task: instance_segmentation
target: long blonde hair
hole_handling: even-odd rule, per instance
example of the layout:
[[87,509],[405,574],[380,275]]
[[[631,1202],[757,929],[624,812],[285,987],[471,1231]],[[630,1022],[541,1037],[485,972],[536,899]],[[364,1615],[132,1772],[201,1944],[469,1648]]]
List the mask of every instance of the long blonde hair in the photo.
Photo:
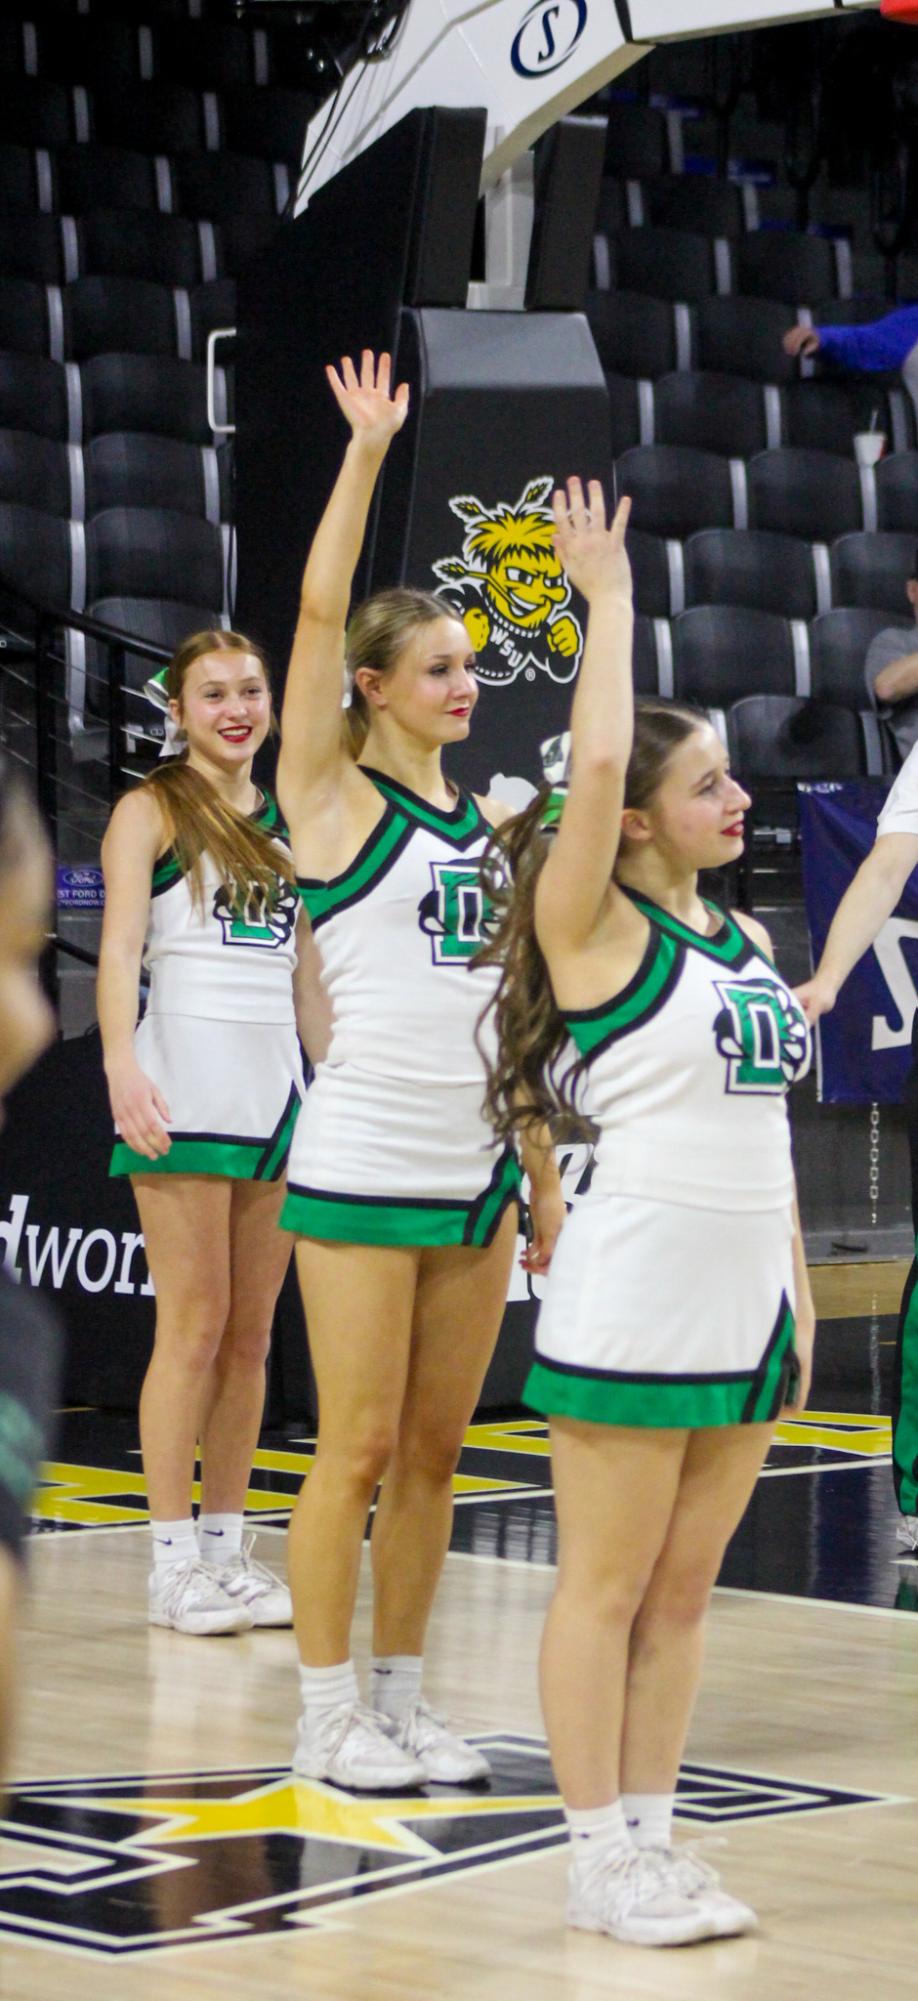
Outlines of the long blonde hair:
[[[272,835],[222,800],[208,780],[188,763],[187,750],[163,762],[142,782],[155,796],[168,826],[180,866],[189,879],[193,899],[200,905],[203,895],[201,859],[206,850],[214,862],[233,906],[243,907],[253,892],[261,892],[269,908],[277,902],[280,892],[278,878],[293,881],[292,863],[275,845]],[[166,671],[165,692],[181,708],[184,686],[191,665],[209,652],[247,653],[259,662],[271,693],[270,673],[262,648],[238,632],[212,629],[191,634],[179,645]]]
[[354,676],[362,668],[371,668],[380,673],[390,672],[396,665],[400,655],[415,633],[441,617],[460,617],[453,607],[433,593],[406,586],[397,586],[376,593],[356,609],[349,622],[346,635],[346,669],[350,698],[349,706],[344,710],[344,731],[346,748],[355,761],[361,756],[370,726],[370,710]]

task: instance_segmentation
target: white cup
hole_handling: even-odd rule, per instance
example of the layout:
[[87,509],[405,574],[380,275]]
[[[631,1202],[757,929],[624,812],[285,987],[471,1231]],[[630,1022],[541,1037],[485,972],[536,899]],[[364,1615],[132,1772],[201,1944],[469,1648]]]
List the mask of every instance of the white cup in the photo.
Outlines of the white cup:
[[866,431],[854,435],[853,442],[856,460],[859,466],[866,467],[874,466],[882,456],[887,442],[886,434],[880,431]]

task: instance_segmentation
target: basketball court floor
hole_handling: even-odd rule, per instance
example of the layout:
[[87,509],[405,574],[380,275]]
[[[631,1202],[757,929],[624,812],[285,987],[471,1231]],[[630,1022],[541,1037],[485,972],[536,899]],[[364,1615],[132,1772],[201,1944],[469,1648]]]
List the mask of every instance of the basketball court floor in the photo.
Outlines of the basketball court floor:
[[[22,1648],[20,1719],[0,1844],[0,1996],[17,2001],[85,1993],[95,2001],[275,2001],[412,2001],[588,2001],[612,1995],[626,2001],[794,2001],[918,1993],[918,1560],[897,1548],[890,1470],[890,1374],[902,1265],[816,1268],[821,1338],[810,1411],[780,1430],[747,1517],[728,1554],[711,1615],[707,1670],[680,1783],[677,1834],[700,1846],[762,1918],[758,1936],[665,1952],[645,1952],[563,1928],[564,1832],[539,1718],[534,1661],[553,1574],[554,1530],[545,1428],[519,1413],[472,1427],[457,1478],[456,1527],[429,1648],[429,1696],[488,1749],[491,1784],[371,1799],[292,1780],[288,1763],[298,1707],[294,1641],[289,1631],[202,1641],[147,1627],[145,1503],[134,1421],[85,1410],[67,1412],[38,1497]],[[259,1452],[247,1508],[262,1558],[282,1571],[289,1503],[310,1463],[310,1437],[291,1432]],[[358,1660],[369,1654],[367,1567],[356,1634]]]

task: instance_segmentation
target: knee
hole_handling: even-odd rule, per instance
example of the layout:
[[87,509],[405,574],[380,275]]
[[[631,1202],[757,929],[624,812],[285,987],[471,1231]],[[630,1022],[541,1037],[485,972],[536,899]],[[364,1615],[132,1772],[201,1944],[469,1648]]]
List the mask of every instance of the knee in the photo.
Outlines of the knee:
[[182,1368],[196,1375],[204,1375],[212,1368],[220,1349],[226,1329],[227,1305],[218,1299],[197,1299],[183,1303],[180,1313],[170,1316],[164,1325],[161,1315],[157,1320],[155,1343],[157,1355],[171,1367]]
[[450,1485],[459,1462],[464,1434],[440,1429],[434,1423],[421,1430],[410,1428],[399,1433],[396,1452],[399,1471],[435,1486]]
[[381,1419],[358,1424],[343,1442],[332,1445],[323,1442],[320,1425],[316,1462],[328,1470],[334,1469],[338,1479],[365,1496],[368,1504],[384,1476],[395,1452],[397,1435],[394,1426]]
[[230,1313],[220,1346],[219,1360],[222,1366],[248,1373],[261,1371],[265,1367],[270,1349],[272,1326],[272,1317],[241,1319]]
[[697,1629],[703,1624],[709,1605],[714,1581],[709,1566],[690,1566],[656,1580],[638,1616],[635,1636],[638,1643],[653,1644],[660,1636]]
[[608,1571],[594,1566],[576,1566],[562,1572],[559,1582],[559,1593],[580,1606],[588,1608],[590,1617],[606,1629],[631,1630],[638,1615],[649,1579],[645,1573],[636,1574],[628,1571]]

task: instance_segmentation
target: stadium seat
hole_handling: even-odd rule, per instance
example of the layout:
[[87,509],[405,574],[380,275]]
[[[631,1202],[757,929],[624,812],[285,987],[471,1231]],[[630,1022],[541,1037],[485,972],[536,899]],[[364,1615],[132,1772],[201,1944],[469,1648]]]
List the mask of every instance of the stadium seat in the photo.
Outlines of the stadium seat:
[[769,445],[765,401],[762,386],[736,375],[682,370],[661,377],[654,389],[654,439],[660,443],[695,446],[728,455],[748,457]]
[[[189,296],[192,334],[192,354],[195,360],[205,361],[207,340],[210,331],[236,327],[236,284],[233,278],[225,278],[195,287]],[[220,361],[228,364],[230,353],[228,346],[219,350]]]
[[629,207],[628,187],[625,182],[605,176],[601,183],[595,222],[596,232],[606,235],[614,235],[630,225],[631,218]]
[[296,174],[302,157],[306,128],[317,101],[307,92],[270,87],[254,90],[224,91],[220,99],[223,145],[231,151],[275,161],[284,161]]
[[106,276],[84,276],[64,288],[65,351],[70,358],[80,360],[96,354],[128,352],[174,356],[180,350],[175,296],[171,288],[138,278]]
[[34,150],[27,145],[3,144],[0,148],[0,202],[5,207],[33,209],[38,205],[38,190]]
[[104,433],[92,439],[86,450],[86,514],[90,518],[110,507],[167,509],[194,515],[215,523],[229,517],[228,459],[226,453],[177,439],[124,431]]
[[[173,652],[185,637],[225,622],[218,606],[203,606],[162,598],[142,598],[115,595],[90,601],[88,614],[104,624]],[[107,685],[109,670],[107,649],[88,638],[82,651],[89,712],[95,719],[107,712]],[[140,690],[151,674],[151,658],[126,647],[118,665],[128,689]],[[128,703],[128,725],[161,737],[162,723],[146,700]]]
[[757,454],[748,464],[749,502],[749,526],[802,536],[811,541],[829,542],[838,536],[861,528],[863,519],[861,488],[857,465],[831,453],[785,447]]
[[49,17],[34,28],[37,46],[37,71],[39,75],[62,83],[88,86],[103,95],[117,95],[133,89],[141,81],[141,53],[137,25],[127,20],[101,18],[94,14],[92,18],[59,16]]
[[66,145],[77,139],[74,92],[62,83],[31,77],[17,78],[15,90],[4,91],[3,114],[3,141],[29,147],[53,148]]
[[29,279],[0,276],[0,350],[24,354],[46,355],[49,350],[49,317],[47,287]]
[[0,351],[0,425],[7,428],[28,430],[39,436],[62,440],[71,436],[71,415],[66,371],[60,364],[37,356]]
[[71,468],[71,450],[65,443],[38,436],[31,431],[4,429],[0,431],[0,502],[25,505],[66,519],[81,514],[82,463],[77,452],[75,491]]
[[902,530],[918,536],[918,451],[901,451],[881,460],[876,469],[876,482],[878,527],[882,530]]
[[188,150],[205,149],[208,142],[207,111],[204,93],[180,85],[142,82],[127,92],[109,95],[97,94],[93,102],[94,136],[106,143],[151,153],[169,155]]
[[701,176],[681,174],[648,181],[641,191],[646,221],[654,226],[692,232],[715,238],[735,239],[744,233],[742,191],[734,183]]
[[728,287],[719,283],[714,243],[706,236],[679,230],[646,226],[623,231],[614,240],[614,266],[618,287],[674,302],[700,300]]
[[666,540],[629,527],[627,545],[632,569],[635,608],[638,613],[653,618],[668,618],[673,609],[669,553]]
[[633,377],[612,373],[606,373],[606,383],[609,399],[610,437],[612,455],[616,456],[643,441],[643,430],[641,418],[641,393],[639,384]]
[[4,502],[0,504],[0,589],[4,578],[9,578],[28,596],[56,607],[80,609],[80,604],[74,602],[74,585],[80,595],[72,556],[73,540],[68,520],[31,506]]
[[841,536],[830,551],[834,602],[844,606],[874,607],[892,612],[894,617],[901,617],[906,604],[905,585],[915,568],[916,537],[914,529],[910,532],[851,533]]
[[727,732],[733,767],[740,782],[764,780],[839,779],[864,775],[867,769],[865,742],[859,718],[843,705],[763,693],[746,697],[733,703],[727,714]]
[[895,617],[883,610],[840,606],[823,613],[810,624],[811,689],[815,697],[839,702],[858,710],[867,709],[869,701],[864,672],[867,651],[877,632],[902,623],[904,652],[917,636],[913,619]]
[[251,30],[231,21],[201,20],[173,20],[157,23],[154,32],[154,71],[157,78],[210,90],[238,88],[242,91],[267,78],[256,74],[255,47]]
[[782,350],[782,337],[795,317],[785,304],[774,300],[732,297],[702,299],[695,308],[695,333],[694,366],[699,369],[731,373],[770,383],[792,382],[798,378],[798,364]]
[[9,88],[15,78],[25,70],[25,49],[22,23],[18,20],[0,17],[0,76],[3,80],[3,88]]
[[279,184],[275,169],[269,161],[224,153],[178,155],[173,163],[172,180],[175,210],[180,215],[223,221],[238,215],[276,218],[289,192],[289,178],[285,172],[282,178],[283,198],[279,200]]
[[186,217],[124,210],[95,210],[83,216],[78,226],[80,272],[84,275],[115,275],[126,278],[151,280],[163,285],[191,287],[207,276],[216,277],[216,268],[208,272],[202,267],[202,246],[197,223]]
[[818,449],[852,457],[854,434],[869,429],[875,412],[876,427],[890,435],[890,416],[885,392],[868,381],[854,382],[822,379],[792,383],[784,392],[785,442],[792,446]]
[[263,251],[282,225],[279,218],[241,213],[234,216],[227,216],[220,223],[213,226],[218,233],[221,270],[227,277],[235,277],[256,257]]
[[771,531],[712,528],[697,532],[686,541],[683,553],[685,604],[745,606],[782,615],[787,618],[810,619],[818,611],[817,582],[812,548],[801,539]]
[[736,290],[743,295],[796,304],[807,304],[840,295],[836,244],[826,239],[798,233],[759,231],[747,236],[737,245],[735,262]]
[[63,214],[81,216],[93,209],[156,210],[159,206],[156,161],[149,156],[126,148],[84,144],[61,148],[52,157],[54,208]]
[[627,178],[653,177],[667,173],[671,163],[668,125],[664,113],[648,106],[615,102],[610,106],[604,169],[606,175]]
[[608,292],[597,290],[587,294],[586,312],[601,363],[606,371],[653,379],[679,366],[677,315],[679,309],[662,300],[624,291]]
[[[649,616],[638,614],[634,621],[632,656],[633,687],[638,695],[656,695],[660,693],[660,683],[657,644],[657,633],[660,621]],[[668,634],[668,623],[665,628]]]
[[207,418],[205,369],[190,361],[111,351],[86,360],[81,369],[84,435],[88,439],[107,432],[131,431],[182,439],[198,444],[212,445],[213,437]]
[[714,453],[687,447],[659,445],[635,448],[623,454],[616,462],[617,491],[632,496],[632,520],[634,527],[654,534],[682,539],[703,525],[734,526],[735,514],[734,488],[730,462]]
[[86,538],[88,596],[93,599],[115,595],[146,597],[180,596],[183,601],[222,605],[224,601],[224,565],[222,532],[215,524],[173,510],[114,506],[97,515],[87,523]]
[[723,708],[754,689],[775,694],[794,695],[798,686],[797,654],[790,620],[771,612],[729,605],[699,605],[683,612],[672,623],[674,690],[676,698],[707,706]]
[[61,222],[55,217],[35,211],[8,210],[0,216],[0,271],[5,276],[32,280],[44,284],[60,284],[65,275]]

